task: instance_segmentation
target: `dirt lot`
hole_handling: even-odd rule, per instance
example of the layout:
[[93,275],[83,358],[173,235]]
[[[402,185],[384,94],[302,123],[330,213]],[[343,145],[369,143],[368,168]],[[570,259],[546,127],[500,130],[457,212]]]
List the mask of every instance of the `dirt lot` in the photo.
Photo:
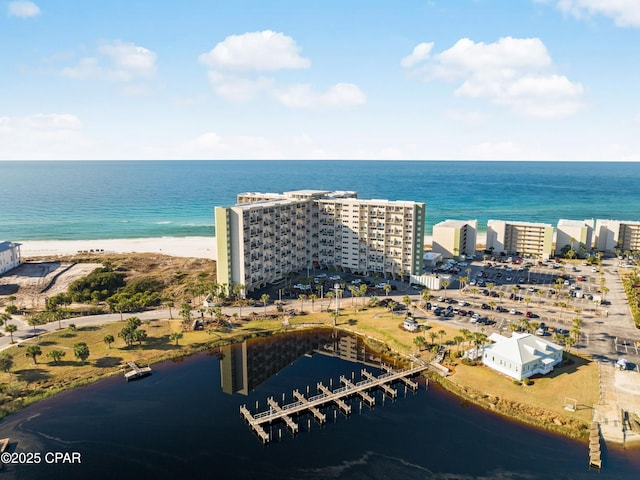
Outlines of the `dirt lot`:
[[107,262],[127,273],[129,279],[139,276],[151,276],[164,282],[167,287],[165,294],[179,298],[184,294],[185,285],[195,283],[203,275],[211,280],[215,280],[215,261],[203,259],[175,257],[157,254],[106,254],[98,256],[79,255],[53,258],[38,258],[28,262],[0,277],[0,308],[9,303],[6,296],[13,295],[17,297],[13,303],[21,308],[38,310],[43,309],[46,298],[66,291],[71,282],[86,275]]
[[35,262],[25,263],[16,269],[0,277],[0,295],[12,295],[16,296],[15,304],[21,306],[29,308],[39,308],[44,306],[45,298],[65,291],[71,282],[86,275],[102,264],[94,263],[79,263],[51,261]]

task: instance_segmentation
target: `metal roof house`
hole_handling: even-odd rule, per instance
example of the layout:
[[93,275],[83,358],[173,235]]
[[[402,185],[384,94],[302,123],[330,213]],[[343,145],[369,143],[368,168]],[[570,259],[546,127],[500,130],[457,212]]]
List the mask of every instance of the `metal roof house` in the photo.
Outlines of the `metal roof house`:
[[552,371],[554,366],[561,363],[563,350],[561,346],[530,334],[514,333],[510,338],[494,333],[489,338],[496,343],[485,347],[482,360],[485,365],[518,381],[536,374],[546,374]]

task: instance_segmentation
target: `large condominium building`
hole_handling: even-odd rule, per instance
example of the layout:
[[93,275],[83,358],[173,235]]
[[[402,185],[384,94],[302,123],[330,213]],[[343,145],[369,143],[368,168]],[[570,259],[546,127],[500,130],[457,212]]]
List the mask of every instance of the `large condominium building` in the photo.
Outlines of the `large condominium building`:
[[553,225],[544,223],[512,222],[497,220],[489,220],[487,224],[487,248],[497,253],[513,254],[531,256],[546,259],[550,257],[553,252]]
[[557,224],[555,254],[560,256],[564,248],[568,246],[576,251],[580,253],[581,247],[584,247],[585,253],[592,249],[593,241],[594,219],[580,220],[576,220],[560,219]]
[[6,241],[2,241],[0,244],[0,275],[20,265],[21,261],[20,250],[20,246],[21,244],[13,242]]
[[441,254],[443,258],[452,258],[475,253],[476,248],[477,226],[477,220],[451,220],[449,219],[434,225],[433,230],[432,252]]
[[217,271],[218,282],[229,286],[243,284],[247,292],[281,279],[289,273],[316,266],[360,273],[378,273],[381,277],[422,273],[423,238],[425,215],[425,204],[407,201],[358,200],[356,192],[337,192],[314,190],[299,190],[281,194],[265,193],[243,193],[238,195],[238,204],[230,207],[215,207],[215,221],[218,250]]
[[621,252],[627,252],[640,251],[640,221],[627,221],[598,219],[596,221],[595,236],[596,250],[604,252],[614,252],[618,250]]

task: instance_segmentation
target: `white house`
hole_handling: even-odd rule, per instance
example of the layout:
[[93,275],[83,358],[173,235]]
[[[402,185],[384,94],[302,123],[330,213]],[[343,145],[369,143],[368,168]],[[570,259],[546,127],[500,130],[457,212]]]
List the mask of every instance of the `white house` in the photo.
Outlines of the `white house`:
[[496,343],[485,347],[482,361],[485,365],[501,373],[518,380],[537,374],[546,374],[552,371],[554,366],[561,363],[563,350],[561,346],[530,334],[513,333],[511,338],[496,334],[492,334],[489,338]]
[[410,317],[408,317],[404,320],[403,325],[403,327],[405,330],[413,332],[418,330],[419,326],[416,320]]
[[14,242],[4,241],[0,243],[0,275],[20,265],[21,261],[20,252],[20,244]]

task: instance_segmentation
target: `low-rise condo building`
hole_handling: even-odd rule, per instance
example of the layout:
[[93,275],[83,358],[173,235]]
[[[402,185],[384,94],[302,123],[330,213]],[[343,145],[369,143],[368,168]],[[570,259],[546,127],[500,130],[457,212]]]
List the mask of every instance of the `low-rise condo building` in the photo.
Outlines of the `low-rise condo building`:
[[2,241],[0,244],[0,275],[19,266],[21,262],[20,247],[21,244],[13,242],[6,241]]
[[596,237],[595,242],[597,251],[614,253],[618,250],[620,253],[640,251],[640,221],[627,221],[596,219],[595,235]]
[[557,224],[555,254],[560,257],[563,253],[563,249],[573,249],[579,254],[584,255],[592,249],[593,243],[594,219],[580,220],[576,220],[560,219]]
[[368,200],[357,199],[357,192],[310,190],[301,190],[282,193],[240,193],[236,206],[215,208],[216,239],[218,248],[217,281],[231,289],[233,285],[244,285],[244,291],[248,292],[284,278],[288,274],[316,266],[358,273],[375,273],[385,277],[422,273],[425,208],[424,203],[406,201]]
[[544,259],[548,259],[553,254],[553,225],[544,223],[516,222],[497,220],[489,220],[487,224],[487,249],[491,250],[495,253],[515,254],[518,255],[531,256]]
[[443,258],[457,258],[463,255],[467,255],[474,254],[476,250],[477,226],[478,220],[453,220],[449,219],[433,226],[432,252],[441,254]]

